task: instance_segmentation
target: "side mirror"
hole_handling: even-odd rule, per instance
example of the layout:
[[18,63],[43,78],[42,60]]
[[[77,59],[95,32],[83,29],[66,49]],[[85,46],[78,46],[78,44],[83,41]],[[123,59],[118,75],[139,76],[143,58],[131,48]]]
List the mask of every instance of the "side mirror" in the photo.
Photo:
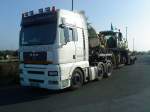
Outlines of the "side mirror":
[[64,24],[60,24],[59,27],[64,28],[66,26]]

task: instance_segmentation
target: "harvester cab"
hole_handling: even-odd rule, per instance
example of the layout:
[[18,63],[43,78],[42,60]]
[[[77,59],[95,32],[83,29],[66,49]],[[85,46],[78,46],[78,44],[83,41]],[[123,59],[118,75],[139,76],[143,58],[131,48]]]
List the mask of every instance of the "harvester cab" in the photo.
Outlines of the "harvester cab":
[[120,32],[110,31],[102,31],[99,33],[99,37],[106,41],[106,43],[105,43],[108,49],[109,48],[121,48],[122,47],[124,42],[123,41],[123,37],[121,32],[119,31]]

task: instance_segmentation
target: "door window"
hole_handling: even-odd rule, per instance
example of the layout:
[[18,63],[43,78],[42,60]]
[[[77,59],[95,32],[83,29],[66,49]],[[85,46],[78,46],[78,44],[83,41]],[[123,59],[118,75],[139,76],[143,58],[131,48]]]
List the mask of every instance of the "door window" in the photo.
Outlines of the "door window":
[[[78,39],[77,31],[73,28],[66,28],[68,29],[64,28],[60,28],[60,43],[64,44],[64,43],[72,41],[77,41]],[[66,34],[67,33],[67,36]],[[67,30],[67,31],[66,31],[66,30]],[[68,33],[67,32],[68,31]]]
[[73,37],[74,37],[73,33],[73,29],[71,28],[69,28],[69,40],[72,41],[73,41]]
[[60,28],[60,43],[64,44],[65,43],[65,39],[64,28]]

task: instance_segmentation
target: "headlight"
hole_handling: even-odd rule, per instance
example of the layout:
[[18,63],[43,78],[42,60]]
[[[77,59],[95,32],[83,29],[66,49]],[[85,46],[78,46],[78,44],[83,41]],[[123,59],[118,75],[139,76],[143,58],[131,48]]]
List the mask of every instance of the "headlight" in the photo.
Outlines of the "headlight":
[[58,76],[58,72],[56,71],[48,71],[48,76]]

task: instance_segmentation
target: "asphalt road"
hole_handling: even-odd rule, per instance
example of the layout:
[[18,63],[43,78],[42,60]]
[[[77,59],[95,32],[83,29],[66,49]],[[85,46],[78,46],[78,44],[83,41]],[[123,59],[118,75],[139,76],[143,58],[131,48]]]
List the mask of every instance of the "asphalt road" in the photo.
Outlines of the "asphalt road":
[[70,91],[66,90],[62,91],[50,91],[38,89],[39,90],[33,90],[28,88],[24,88],[17,86],[15,86],[0,88],[0,112],[150,112],[150,56],[139,56],[136,64],[131,66],[127,66],[120,69],[114,71],[112,76],[108,79],[104,79],[98,82],[95,81],[84,85],[81,89],[74,91]]

